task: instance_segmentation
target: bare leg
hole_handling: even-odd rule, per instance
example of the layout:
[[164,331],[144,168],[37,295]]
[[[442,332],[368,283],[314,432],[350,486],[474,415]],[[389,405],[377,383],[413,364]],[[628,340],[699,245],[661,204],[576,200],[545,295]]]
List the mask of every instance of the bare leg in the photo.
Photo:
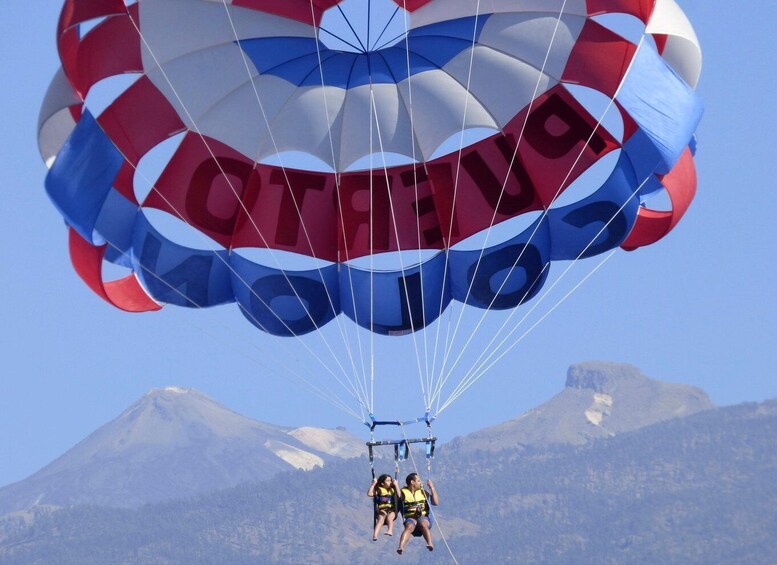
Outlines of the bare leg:
[[429,551],[433,551],[433,546],[431,532],[426,521],[420,522],[420,526],[424,540],[426,541],[427,548]]
[[381,528],[386,518],[386,514],[382,512],[378,515],[376,522],[373,534],[372,541],[376,541]]
[[387,530],[386,535],[393,536],[393,531],[394,521],[396,517],[396,513],[392,511],[391,510],[386,518],[386,520]]
[[396,553],[402,554],[403,550],[409,539],[412,533],[415,528],[415,524],[412,522],[407,522],[405,526],[400,538],[400,542]]

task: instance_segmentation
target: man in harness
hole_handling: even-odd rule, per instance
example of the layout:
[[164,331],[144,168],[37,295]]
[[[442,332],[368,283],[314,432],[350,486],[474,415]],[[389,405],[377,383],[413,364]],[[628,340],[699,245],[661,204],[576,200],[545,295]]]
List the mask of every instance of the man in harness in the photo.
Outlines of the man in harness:
[[423,536],[429,551],[433,551],[429,503],[436,506],[439,502],[439,497],[431,480],[426,481],[430,491],[423,489],[421,478],[417,473],[412,473],[406,477],[406,487],[401,488],[400,497],[400,506],[402,510],[404,521],[404,529],[401,535],[397,552],[401,555],[411,535],[417,537]]

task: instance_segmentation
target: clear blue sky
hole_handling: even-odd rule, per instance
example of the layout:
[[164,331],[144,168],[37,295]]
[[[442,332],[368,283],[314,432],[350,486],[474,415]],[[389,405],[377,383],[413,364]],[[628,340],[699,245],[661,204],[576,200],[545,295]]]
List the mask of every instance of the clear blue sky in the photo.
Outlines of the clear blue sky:
[[[594,359],[631,363],[655,378],[701,386],[720,406],[777,397],[777,347],[777,294],[774,283],[777,268],[770,255],[777,240],[777,224],[774,220],[773,169],[777,114],[773,100],[777,85],[773,53],[777,4],[769,0],[751,0],[744,9],[722,0],[680,0],[702,43],[704,63],[699,90],[707,109],[698,133],[699,194],[685,218],[665,241],[634,253],[619,252],[442,416],[435,429],[443,440],[509,419],[555,395],[562,387],[568,365]],[[37,113],[48,83],[58,64],[54,38],[60,0],[8,3],[1,14],[3,123],[0,155],[2,248],[0,366],[0,486],[20,480],[42,467],[118,414],[151,388],[172,385],[197,388],[235,411],[260,420],[287,425],[345,426],[362,435],[359,423],[288,382],[288,374],[269,354],[278,348],[230,306],[207,312],[168,308],[154,315],[126,315],[107,306],[82,284],[68,263],[65,226],[43,191],[45,169],[36,149]],[[391,346],[379,361],[383,386],[405,384],[417,391],[414,356],[403,361]],[[316,380],[319,370],[306,354],[292,354],[289,349],[283,362]],[[557,300],[549,298],[542,314]]]

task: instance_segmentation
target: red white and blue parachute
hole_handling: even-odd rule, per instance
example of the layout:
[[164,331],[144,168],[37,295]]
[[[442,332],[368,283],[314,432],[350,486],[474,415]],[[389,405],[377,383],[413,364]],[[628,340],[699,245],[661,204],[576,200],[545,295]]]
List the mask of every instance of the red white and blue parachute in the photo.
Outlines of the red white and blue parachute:
[[[254,325],[274,335],[301,335],[321,327],[342,313],[363,327],[380,334],[402,334],[429,326],[453,300],[484,309],[512,309],[538,294],[552,261],[582,259],[620,247],[632,249],[655,242],[671,230],[685,212],[695,192],[694,133],[703,111],[695,91],[702,55],[691,24],[672,0],[93,0],[65,0],[57,33],[62,67],[47,93],[40,119],[40,149],[49,168],[45,189],[70,228],[70,252],[77,272],[93,290],[115,306],[130,311],[155,310],[166,304],[200,308],[235,302]],[[104,282],[102,262],[116,263],[132,270],[125,278]],[[98,112],[88,102],[111,81],[120,86]],[[670,209],[651,210],[648,197],[661,191],[669,195]],[[203,245],[184,244],[175,234],[182,230],[199,234]],[[142,174],[144,160],[162,161],[155,179]]]

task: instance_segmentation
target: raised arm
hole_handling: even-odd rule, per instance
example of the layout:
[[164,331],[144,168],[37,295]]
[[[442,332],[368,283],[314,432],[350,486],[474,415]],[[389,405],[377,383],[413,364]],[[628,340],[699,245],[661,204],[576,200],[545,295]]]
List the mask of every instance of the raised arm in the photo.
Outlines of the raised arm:
[[394,480],[392,485],[394,490],[394,496],[396,497],[396,501],[397,507],[401,509],[402,505],[402,487],[398,481]]
[[430,489],[428,494],[429,496],[430,503],[435,506],[439,504],[439,497],[437,492],[432,481],[428,479],[427,485]]
[[369,487],[367,492],[367,496],[372,497],[376,496],[375,495],[375,490],[377,483],[377,479],[375,478],[374,477]]

